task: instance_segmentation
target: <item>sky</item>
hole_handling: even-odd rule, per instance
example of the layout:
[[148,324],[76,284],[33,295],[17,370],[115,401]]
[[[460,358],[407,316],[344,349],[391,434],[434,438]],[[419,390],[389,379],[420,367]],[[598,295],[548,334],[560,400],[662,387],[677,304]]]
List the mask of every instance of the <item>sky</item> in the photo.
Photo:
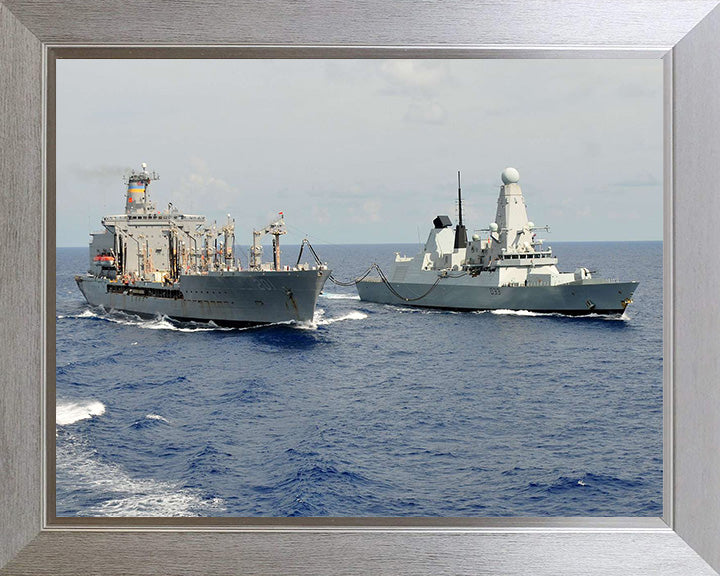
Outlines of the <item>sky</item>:
[[161,176],[149,189],[159,209],[171,202],[185,213],[202,214],[224,223],[228,212],[235,218],[237,244],[250,244],[253,228],[262,228],[283,211],[289,232],[283,243],[298,244],[306,235],[313,244],[408,243],[424,241],[436,215],[445,214],[457,221],[457,170],[462,172],[463,216],[469,231],[486,227],[494,220],[501,172],[510,165],[518,170],[530,220],[551,230],[543,235],[552,241],[662,240],[662,62],[658,60],[496,60],[58,60],[57,70],[57,246],[87,246],[90,231],[99,230],[101,216],[124,212],[125,176],[144,162]]

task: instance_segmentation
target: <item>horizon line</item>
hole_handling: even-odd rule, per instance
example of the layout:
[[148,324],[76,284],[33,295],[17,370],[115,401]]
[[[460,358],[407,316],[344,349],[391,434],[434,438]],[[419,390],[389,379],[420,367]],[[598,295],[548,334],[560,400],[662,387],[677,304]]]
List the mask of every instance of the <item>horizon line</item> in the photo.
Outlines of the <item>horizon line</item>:
[[[333,243],[317,241],[313,245],[336,246],[385,246],[410,245],[415,246],[423,243],[413,242],[391,242],[369,243],[338,242]],[[556,244],[583,243],[644,243],[657,242],[662,243],[664,239],[648,239],[638,240],[564,240],[552,241]],[[64,248],[88,248],[89,244],[77,245],[56,246],[55,249]],[[284,246],[298,246],[301,244],[287,243]],[[246,244],[236,244],[233,246],[246,246]]]

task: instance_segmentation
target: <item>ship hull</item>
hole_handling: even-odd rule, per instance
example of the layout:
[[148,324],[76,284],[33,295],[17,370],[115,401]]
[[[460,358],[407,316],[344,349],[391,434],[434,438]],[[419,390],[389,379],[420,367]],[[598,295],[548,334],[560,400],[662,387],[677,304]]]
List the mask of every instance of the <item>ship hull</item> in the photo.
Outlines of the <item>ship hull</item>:
[[177,283],[168,287],[156,282],[138,282],[127,285],[94,276],[75,276],[78,286],[89,304],[111,310],[123,311],[145,317],[165,316],[181,321],[213,322],[217,325],[239,327],[291,321],[304,322],[312,320],[318,296],[331,272],[317,269],[313,270],[214,272],[206,275],[182,275]]
[[432,283],[390,282],[395,291],[405,298],[413,299],[428,294],[423,297],[409,302],[397,296],[378,278],[369,278],[357,283],[357,289],[361,300],[385,304],[457,310],[524,310],[543,313],[558,313],[570,315],[609,314],[620,314],[625,310],[637,286],[637,282],[580,281],[554,286],[497,286],[481,285],[469,276],[460,280],[449,278],[443,279],[431,290]]

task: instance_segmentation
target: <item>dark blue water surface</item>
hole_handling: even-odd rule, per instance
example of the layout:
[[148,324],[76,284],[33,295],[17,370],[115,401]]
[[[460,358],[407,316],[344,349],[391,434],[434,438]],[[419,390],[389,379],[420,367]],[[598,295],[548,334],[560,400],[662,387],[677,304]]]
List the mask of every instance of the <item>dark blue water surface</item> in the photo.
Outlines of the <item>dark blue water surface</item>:
[[[87,249],[57,249],[57,514],[61,516],[547,516],[660,516],[662,510],[662,242],[555,244],[562,271],[585,266],[606,277],[641,281],[633,302],[623,319],[513,313],[459,313],[395,307],[358,301],[355,289],[326,284],[313,325],[230,330],[110,313],[86,305],[72,278],[87,269]],[[376,261],[387,271],[396,251],[414,255],[417,245],[315,246],[339,279],[350,279]],[[284,254],[291,263],[298,252],[286,246]]]

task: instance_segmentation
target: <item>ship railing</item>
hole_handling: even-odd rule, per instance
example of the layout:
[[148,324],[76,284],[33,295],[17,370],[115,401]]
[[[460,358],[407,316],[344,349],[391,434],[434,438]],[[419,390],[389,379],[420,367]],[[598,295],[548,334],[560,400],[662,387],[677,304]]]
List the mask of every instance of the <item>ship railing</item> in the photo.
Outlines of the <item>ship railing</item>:
[[544,251],[542,252],[528,252],[506,253],[501,254],[500,258],[504,260],[513,259],[530,259],[549,258],[553,258],[552,251]]

